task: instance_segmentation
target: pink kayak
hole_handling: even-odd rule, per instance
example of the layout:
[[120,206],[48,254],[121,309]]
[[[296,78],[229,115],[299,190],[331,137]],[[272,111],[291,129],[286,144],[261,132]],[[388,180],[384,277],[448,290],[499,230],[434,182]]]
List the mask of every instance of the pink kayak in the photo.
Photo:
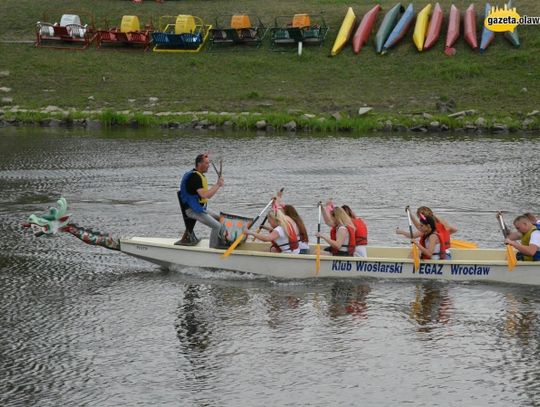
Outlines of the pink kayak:
[[352,40],[353,50],[355,54],[358,54],[363,46],[367,41],[371,32],[377,17],[377,16],[381,9],[381,5],[377,5],[370,10],[370,11],[366,13],[362,19],[360,24],[354,35]]
[[460,14],[459,10],[456,6],[452,5],[450,11],[449,16],[448,29],[445,44],[445,49],[451,48],[457,40],[459,36],[460,30]]
[[466,11],[464,17],[464,36],[466,41],[474,51],[478,48],[478,43],[476,29],[476,12],[473,4],[471,4]]
[[441,7],[439,3],[437,3],[434,8],[432,14],[431,20],[430,20],[428,28],[424,45],[424,50],[433,47],[439,38],[443,20],[443,12]]

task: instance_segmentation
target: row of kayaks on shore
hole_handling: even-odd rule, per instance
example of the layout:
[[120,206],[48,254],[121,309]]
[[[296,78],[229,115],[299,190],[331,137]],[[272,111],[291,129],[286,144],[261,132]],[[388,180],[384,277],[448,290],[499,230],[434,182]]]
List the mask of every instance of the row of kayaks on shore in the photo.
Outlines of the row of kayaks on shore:
[[[401,3],[398,3],[386,12],[375,35],[374,44],[377,53],[385,53],[400,42],[407,35],[415,20],[412,39],[419,52],[432,48],[438,41],[441,34],[444,18],[444,13],[439,3],[427,5],[416,14],[412,3],[405,8]],[[473,3],[465,11],[462,17],[459,9],[453,4],[449,11],[445,47],[445,54],[450,55],[455,53],[454,46],[462,30],[465,41],[474,50],[478,49],[482,52],[488,48],[495,36],[495,32],[483,27],[479,41],[477,33],[477,13]],[[367,12],[357,26],[357,18],[352,6],[348,8],[331,51],[331,55],[335,56],[351,42],[354,53],[358,54],[367,42],[374,29],[377,18],[382,10],[381,5],[376,5]],[[520,47],[520,42],[517,30],[505,32],[504,35],[514,47]],[[486,2],[482,20],[490,13],[491,5]],[[512,8],[512,0],[508,0],[507,7]],[[460,28],[463,21],[463,29]]]
[[[140,48],[157,52],[200,52],[208,40],[210,48],[243,45],[259,48],[269,32],[271,47],[276,50],[297,45],[299,56],[304,45],[322,45],[329,30],[323,15],[297,14],[290,16],[275,17],[274,27],[268,27],[256,16],[245,14],[236,14],[217,17],[214,25],[205,23],[200,17],[185,14],[159,17],[159,27],[140,24],[138,16],[124,15],[119,26],[96,30],[91,13],[81,20],[79,14],[63,14],[59,22],[51,23],[47,12],[41,21],[37,21],[35,29],[36,38],[35,47],[42,47],[72,49],[85,49],[95,42],[98,48],[119,46]],[[339,29],[331,51],[333,57],[350,44],[357,55],[373,34],[373,41],[376,52],[384,54],[397,45],[413,29],[412,39],[418,51],[423,51],[434,47],[439,40],[444,22],[447,21],[444,48],[446,55],[454,55],[454,45],[462,32],[467,44],[474,50],[486,51],[496,35],[482,23],[493,10],[490,4],[486,3],[479,23],[474,3],[462,13],[455,4],[451,6],[446,18],[439,3],[426,5],[417,14],[412,3],[405,8],[401,3],[397,3],[382,15],[382,7],[376,4],[359,20],[352,7],[349,7]],[[520,47],[519,32],[515,29],[503,34],[515,47]],[[512,0],[508,0],[505,8],[512,8]],[[375,26],[380,19],[379,26],[375,33]]]

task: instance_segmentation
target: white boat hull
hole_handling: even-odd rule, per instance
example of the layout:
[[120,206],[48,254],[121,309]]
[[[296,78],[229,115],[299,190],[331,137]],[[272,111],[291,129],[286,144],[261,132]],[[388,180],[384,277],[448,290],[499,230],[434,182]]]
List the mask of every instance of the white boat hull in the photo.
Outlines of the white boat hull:
[[268,244],[258,243],[247,243],[242,245],[226,258],[222,258],[223,250],[208,248],[208,240],[203,240],[196,246],[174,246],[175,239],[136,237],[121,240],[121,250],[125,253],[165,267],[169,267],[178,265],[235,271],[288,279],[325,278],[362,278],[369,277],[395,279],[423,279],[457,281],[497,282],[519,284],[540,285],[540,264],[533,262],[519,262],[513,271],[509,272],[505,258],[505,250],[493,249],[462,250],[453,248],[453,260],[423,260],[418,271],[414,272],[412,259],[409,258],[410,248],[373,247],[368,245],[368,258],[321,256],[320,273],[316,274],[316,258],[315,254],[305,255],[282,254],[270,253]]

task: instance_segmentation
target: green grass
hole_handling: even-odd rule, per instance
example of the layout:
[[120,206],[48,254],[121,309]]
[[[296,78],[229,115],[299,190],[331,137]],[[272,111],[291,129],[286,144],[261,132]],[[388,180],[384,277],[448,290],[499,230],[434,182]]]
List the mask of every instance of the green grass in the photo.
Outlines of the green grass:
[[[33,48],[30,44],[0,44],[0,70],[10,70],[10,76],[0,78],[0,86],[10,87],[14,105],[35,110],[50,105],[79,109],[102,109],[103,123],[115,123],[123,119],[114,112],[128,110],[138,113],[134,120],[142,125],[151,125],[157,120],[141,113],[145,111],[162,111],[179,112],[207,110],[213,112],[260,112],[264,115],[287,120],[290,111],[296,119],[299,113],[325,114],[340,111],[353,119],[359,106],[372,106],[377,114],[392,116],[422,112],[437,113],[436,104],[439,100],[455,100],[457,110],[472,109],[487,115],[519,115],[539,108],[536,90],[540,88],[540,26],[518,27],[523,47],[514,50],[500,34],[485,54],[481,55],[470,50],[460,37],[456,46],[457,52],[453,58],[443,54],[444,31],[435,49],[418,54],[411,40],[412,30],[399,46],[384,56],[375,55],[371,41],[357,56],[348,47],[337,57],[329,58],[328,54],[346,9],[351,4],[359,17],[376,2],[361,5],[342,0],[323,0],[262,2],[251,0],[242,2],[207,0],[166,1],[162,4],[149,0],[137,6],[126,0],[105,0],[83,1],[51,0],[42,4],[31,0],[3,0],[0,4],[3,25],[0,40],[33,40],[34,25],[46,10],[59,9],[52,19],[56,21],[64,10],[93,10],[97,27],[117,26],[123,14],[137,14],[144,23],[152,21],[156,24],[160,15],[195,14],[211,23],[218,14],[229,14],[240,10],[256,14],[270,26],[275,16],[302,12],[317,13],[322,11],[331,30],[322,48],[306,48],[300,58],[293,52],[273,52],[267,40],[257,51],[203,52],[196,54],[161,54],[137,51],[97,50],[92,46],[86,51],[71,51]],[[540,3],[536,0],[515,1],[519,13],[533,16],[540,15]],[[452,3],[464,10],[470,2],[445,0],[440,2],[446,12]],[[355,129],[375,125],[363,119],[346,125]],[[333,130],[331,121],[311,123],[322,130]],[[240,120],[242,126],[251,127],[258,118],[245,117]],[[395,1],[384,0],[380,3],[386,11]],[[424,6],[425,2],[413,2],[416,10]],[[151,103],[149,97],[158,97],[157,103]]]

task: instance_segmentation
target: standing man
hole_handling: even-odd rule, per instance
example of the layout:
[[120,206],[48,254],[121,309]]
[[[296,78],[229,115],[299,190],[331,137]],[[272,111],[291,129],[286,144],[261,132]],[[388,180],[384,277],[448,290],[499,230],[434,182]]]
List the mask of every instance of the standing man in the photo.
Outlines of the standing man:
[[210,165],[208,154],[199,154],[195,160],[195,168],[185,173],[181,179],[178,197],[186,229],[181,239],[174,244],[177,245],[196,245],[200,240],[195,235],[193,231],[196,222],[199,221],[212,229],[210,236],[210,247],[217,247],[219,243],[221,228],[218,215],[212,212],[207,209],[207,203],[225,183],[223,179],[220,175],[216,183],[209,188],[205,173],[207,172]]

